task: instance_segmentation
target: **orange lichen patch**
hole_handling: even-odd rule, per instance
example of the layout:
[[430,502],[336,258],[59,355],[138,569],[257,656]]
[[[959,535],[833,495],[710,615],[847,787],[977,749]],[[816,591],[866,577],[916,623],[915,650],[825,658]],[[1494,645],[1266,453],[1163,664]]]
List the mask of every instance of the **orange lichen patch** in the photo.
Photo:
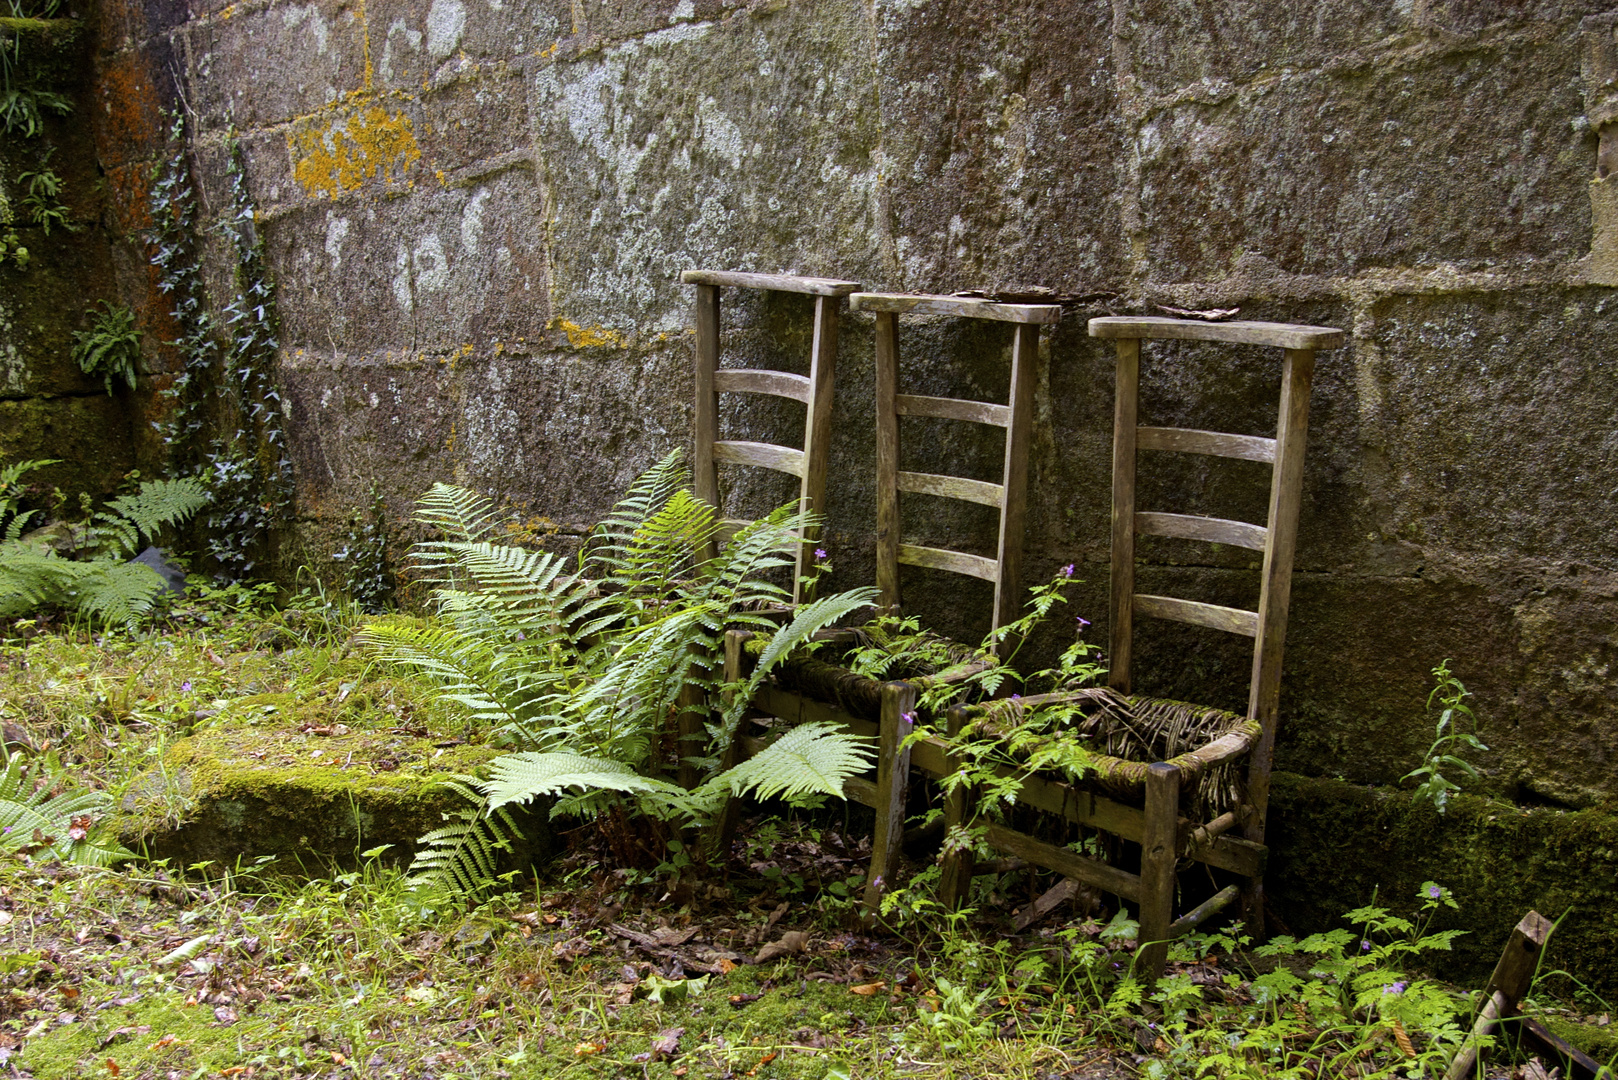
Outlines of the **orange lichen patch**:
[[114,233],[122,235],[141,235],[151,230],[153,224],[149,207],[151,174],[150,164],[125,164],[107,168],[105,190],[109,214]]
[[582,348],[612,346],[628,346],[628,340],[620,332],[599,325],[590,327],[586,327],[566,319],[557,319],[552,321],[551,327],[561,329],[566,335],[571,345]]
[[422,157],[409,118],[402,114],[390,115],[384,108],[375,105],[355,111],[334,121],[309,123],[295,127],[289,136],[289,146],[294,162],[293,175],[309,195],[334,198],[376,179],[386,183],[405,179],[404,172]]
[[100,101],[95,109],[97,154],[103,162],[124,162],[150,159],[161,152],[165,136],[161,103],[143,53],[127,52],[106,59],[95,87]]

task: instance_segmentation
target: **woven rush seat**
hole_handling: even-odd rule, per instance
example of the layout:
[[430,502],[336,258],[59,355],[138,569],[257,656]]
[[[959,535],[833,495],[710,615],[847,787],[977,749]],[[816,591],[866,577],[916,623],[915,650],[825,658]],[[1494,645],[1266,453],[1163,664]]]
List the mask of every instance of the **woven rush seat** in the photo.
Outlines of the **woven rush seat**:
[[1156,762],[1176,767],[1182,777],[1181,806],[1184,813],[1214,817],[1236,808],[1245,798],[1245,784],[1236,763],[1256,745],[1262,734],[1262,724],[1233,712],[1169,699],[1124,695],[1107,686],[1053,694],[1000,700],[976,708],[965,732],[1004,739],[1023,718],[1042,705],[1058,703],[1079,707],[1081,714],[1061,730],[1020,743],[1013,755],[1024,758],[1057,740],[1069,741],[1090,755],[1078,776],[1068,771],[1067,779],[1076,786],[1093,789],[1128,805],[1143,806],[1148,769]]

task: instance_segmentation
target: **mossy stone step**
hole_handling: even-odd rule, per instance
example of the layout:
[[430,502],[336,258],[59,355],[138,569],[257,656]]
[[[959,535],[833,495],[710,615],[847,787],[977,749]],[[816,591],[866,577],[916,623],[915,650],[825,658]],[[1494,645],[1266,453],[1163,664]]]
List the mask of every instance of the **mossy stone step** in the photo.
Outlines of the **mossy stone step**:
[[[227,714],[206,720],[192,735],[171,745],[157,764],[128,787],[120,808],[120,835],[127,846],[181,866],[204,862],[229,868],[271,854],[282,872],[314,874],[357,864],[360,852],[390,844],[385,859],[403,863],[414,857],[420,837],[443,824],[445,814],[469,805],[445,783],[472,773],[501,751],[401,726],[388,713],[341,714],[346,722],[311,722],[310,712],[287,695],[266,694],[233,702]],[[555,845],[543,811],[518,816],[524,837],[513,845],[512,868],[545,862]]]

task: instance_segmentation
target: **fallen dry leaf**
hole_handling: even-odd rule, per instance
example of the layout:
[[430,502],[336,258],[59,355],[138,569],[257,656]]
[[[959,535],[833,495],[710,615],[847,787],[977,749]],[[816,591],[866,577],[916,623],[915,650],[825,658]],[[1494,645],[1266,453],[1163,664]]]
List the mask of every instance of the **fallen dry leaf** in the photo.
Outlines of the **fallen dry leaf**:
[[717,965],[721,974],[728,974],[735,970],[737,966],[733,961],[725,957],[719,957]]
[[762,947],[755,958],[755,963],[761,964],[784,956],[802,952],[808,947],[809,935],[802,931],[787,931],[781,938]]
[[174,1043],[175,1037],[172,1033],[165,1034],[149,1046],[149,1050],[156,1050],[170,1045]]
[[580,1057],[592,1056],[601,1052],[605,1047],[605,1043],[589,1042],[578,1042],[574,1048],[574,1055]]
[[106,1066],[110,1076],[117,1077],[121,1074],[121,1069],[114,1059],[108,1058],[106,1061]]
[[678,1043],[685,1030],[682,1026],[664,1030],[653,1044],[650,1050],[650,1061],[655,1062],[674,1055],[678,1052]]
[[217,1021],[222,1024],[227,1025],[231,1024],[237,1021],[238,1017],[237,1013],[231,1008],[227,1006],[219,1006],[214,1009],[214,1015]]
[[871,996],[884,989],[887,985],[885,981],[877,981],[872,983],[850,986],[850,992],[862,996]]

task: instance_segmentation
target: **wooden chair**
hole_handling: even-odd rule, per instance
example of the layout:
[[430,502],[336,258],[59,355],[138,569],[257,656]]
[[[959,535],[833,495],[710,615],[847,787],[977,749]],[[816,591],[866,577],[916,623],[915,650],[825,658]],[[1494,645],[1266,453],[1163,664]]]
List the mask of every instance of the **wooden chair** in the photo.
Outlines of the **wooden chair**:
[[[718,481],[718,463],[764,467],[800,478],[799,511],[825,513],[825,496],[841,300],[861,288],[858,282],[797,276],[698,270],[688,270],[681,273],[681,283],[695,286],[695,414],[693,460],[693,493],[722,513]],[[813,327],[808,377],[778,370],[720,368],[720,289],[728,287],[814,296]],[[719,439],[719,394],[725,392],[766,394],[802,402],[807,410],[802,449],[757,442]],[[694,679],[682,693],[676,726],[676,745],[687,748],[701,738],[704,692]],[[806,529],[800,536],[792,583],[793,604],[803,601],[806,577],[811,574],[818,529]],[[696,786],[697,773],[677,752],[679,782],[688,787]],[[723,518],[721,535],[732,534],[741,521]],[[711,544],[702,557],[711,558],[715,553]]]
[[[687,270],[681,273],[682,283],[696,286],[695,437],[693,460],[693,493],[719,510],[718,463],[764,467],[800,478],[799,511],[824,513],[827,468],[841,299],[859,290],[857,282],[782,275]],[[813,333],[808,377],[774,370],[720,368],[720,289],[725,287],[804,294],[814,296]],[[766,443],[720,439],[718,397],[723,391],[773,395],[804,403],[807,415],[802,449]],[[792,589],[794,604],[803,599],[804,579],[812,572],[816,532],[806,529],[798,552]],[[726,521],[732,528],[741,522]]]
[[[900,609],[900,565],[946,570],[995,583],[991,628],[997,628],[1019,614],[1027,464],[1039,327],[1059,321],[1059,306],[1004,304],[979,299],[918,295],[857,293],[850,297],[850,309],[875,313],[877,394],[877,581],[883,606],[894,613]],[[866,903],[873,910],[897,868],[911,753],[902,747],[927,678],[881,682],[812,657],[789,662],[757,694],[752,704],[761,713],[790,724],[827,719],[857,733],[878,737],[879,753],[875,781],[854,779],[844,787],[848,797],[876,809],[876,824]],[[946,316],[1009,323],[1013,327],[1009,398],[1004,404],[900,393],[898,322],[901,314]],[[900,417],[932,417],[990,425],[1006,431],[1002,477],[998,484],[945,475],[900,470]],[[900,492],[924,493],[993,506],[1000,512],[996,558],[903,543],[900,531]],[[726,681],[740,680],[748,673],[747,634],[734,631],[727,635]],[[734,744],[735,757],[754,752],[764,744],[760,736],[744,733]],[[734,823],[734,814],[719,833],[725,845]]]
[[[1140,845],[1140,868],[1136,874],[995,823],[986,828],[989,846],[1140,905],[1138,970],[1152,980],[1163,970],[1168,944],[1232,903],[1242,891],[1234,884],[1175,919],[1176,863],[1185,858],[1233,872],[1248,880],[1249,918],[1257,917],[1265,858],[1265,822],[1299,504],[1314,353],[1342,345],[1344,334],[1332,328],[1253,322],[1205,323],[1162,318],[1093,318],[1089,334],[1116,341],[1117,359],[1112,509],[1109,686],[1104,690],[1040,696],[994,706],[1013,723],[1021,711],[1045,705],[1080,704],[1088,718],[1079,725],[1097,746],[1105,743],[1108,724],[1197,708],[1132,694],[1131,659],[1136,616],[1173,620],[1250,637],[1255,640],[1247,715],[1201,709],[1218,735],[1201,747],[1166,747],[1163,760],[1124,760],[1103,754],[1078,782],[1038,774],[1024,780],[1018,802]],[[1141,341],[1147,339],[1224,342],[1284,348],[1278,427],[1274,438],[1138,425],[1137,415]],[[1264,526],[1208,517],[1140,510],[1136,507],[1136,461],[1139,450],[1205,454],[1271,464],[1267,521]],[[1135,591],[1135,539],[1140,534],[1232,545],[1262,552],[1261,591],[1256,612]],[[1222,766],[1246,771],[1230,808],[1208,821],[1184,815],[1198,784]],[[973,874],[970,855],[962,851],[945,859],[945,902],[958,906]],[[950,770],[942,741],[928,740],[915,755],[926,767]],[[971,793],[957,791],[946,802],[946,819],[953,826],[969,819]],[[947,716],[952,734],[970,723],[984,724],[986,710],[957,706]]]

